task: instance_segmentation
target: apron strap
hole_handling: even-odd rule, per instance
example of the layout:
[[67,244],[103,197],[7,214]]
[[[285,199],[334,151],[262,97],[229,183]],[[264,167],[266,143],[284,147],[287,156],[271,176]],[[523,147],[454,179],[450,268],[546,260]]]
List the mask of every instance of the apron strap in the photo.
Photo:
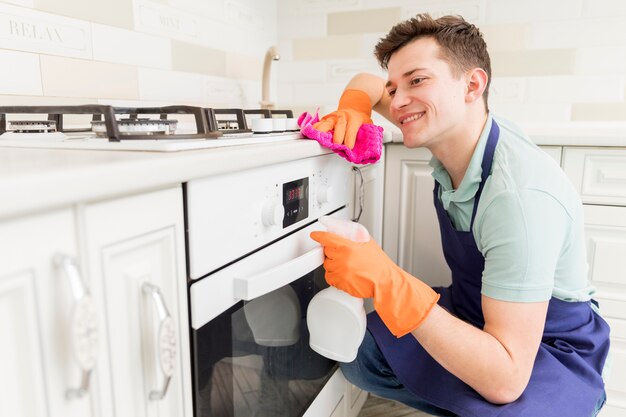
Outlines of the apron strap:
[[491,173],[492,164],[496,146],[499,138],[499,127],[494,118],[492,119],[492,123],[481,166],[482,170],[480,184],[474,199],[474,203],[470,225],[470,231],[472,231],[479,201],[487,178]]

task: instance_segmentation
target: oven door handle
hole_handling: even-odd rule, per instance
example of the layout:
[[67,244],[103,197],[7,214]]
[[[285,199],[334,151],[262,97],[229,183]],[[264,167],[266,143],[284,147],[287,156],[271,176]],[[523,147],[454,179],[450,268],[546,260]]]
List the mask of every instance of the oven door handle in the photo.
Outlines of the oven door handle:
[[286,285],[321,266],[324,261],[324,251],[321,245],[294,259],[275,267],[258,274],[245,277],[234,277],[234,296],[239,299],[246,300],[252,300]]

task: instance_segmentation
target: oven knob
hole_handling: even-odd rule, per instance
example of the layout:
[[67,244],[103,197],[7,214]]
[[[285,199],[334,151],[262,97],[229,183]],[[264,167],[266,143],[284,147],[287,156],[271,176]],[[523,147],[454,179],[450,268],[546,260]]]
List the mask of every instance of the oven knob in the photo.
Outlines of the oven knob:
[[265,226],[272,226],[281,224],[283,220],[284,216],[284,208],[281,204],[274,201],[269,201],[265,203],[262,212],[262,221]]
[[322,204],[330,202],[331,198],[332,187],[325,185],[320,185],[317,189],[316,194],[316,198],[319,204]]

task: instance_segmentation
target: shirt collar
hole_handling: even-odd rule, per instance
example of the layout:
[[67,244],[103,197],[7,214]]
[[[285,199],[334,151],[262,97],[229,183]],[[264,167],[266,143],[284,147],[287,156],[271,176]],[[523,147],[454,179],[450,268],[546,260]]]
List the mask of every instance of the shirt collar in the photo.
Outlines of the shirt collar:
[[451,180],[442,163],[433,156],[428,164],[433,168],[432,176],[440,185],[440,197],[445,209],[448,209],[451,202],[459,203],[471,200],[475,195],[479,187],[481,181],[482,167],[482,161],[488,138],[492,124],[492,115],[488,113],[488,117],[475,149],[470,160],[469,165],[458,189],[453,189]]

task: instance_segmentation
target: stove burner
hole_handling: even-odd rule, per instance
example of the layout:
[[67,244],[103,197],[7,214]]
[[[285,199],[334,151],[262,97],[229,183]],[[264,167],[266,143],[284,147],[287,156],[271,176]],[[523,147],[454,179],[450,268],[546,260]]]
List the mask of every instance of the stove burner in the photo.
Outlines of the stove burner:
[[23,120],[17,120],[15,121],[9,121],[9,127],[7,130],[17,133],[40,133],[57,132],[57,126],[56,121],[52,120],[33,121]]
[[[117,120],[117,125],[120,135],[127,135],[141,134],[149,136],[152,135],[174,135],[177,127],[178,121],[173,119],[160,119],[138,118],[128,118]],[[97,120],[91,121],[92,130],[96,135],[96,137],[108,137],[105,121]]]

